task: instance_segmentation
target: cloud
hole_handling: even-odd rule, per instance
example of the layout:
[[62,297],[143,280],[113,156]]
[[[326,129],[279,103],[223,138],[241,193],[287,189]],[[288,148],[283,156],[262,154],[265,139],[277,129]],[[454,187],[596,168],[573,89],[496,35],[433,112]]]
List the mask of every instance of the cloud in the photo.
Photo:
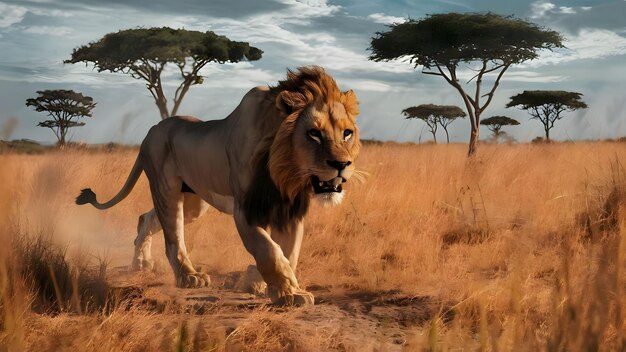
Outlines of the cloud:
[[548,83],[561,82],[569,79],[569,76],[557,75],[548,75],[544,73],[540,72],[520,70],[521,71],[508,71],[505,74],[504,79],[508,81],[524,82],[543,83]]
[[72,33],[73,29],[68,27],[60,26],[30,26],[25,28],[23,31],[24,33],[35,34],[55,36],[66,36]]
[[[542,72],[519,69],[520,66],[513,66],[512,68],[506,71],[502,79],[508,82],[523,82],[546,83],[561,82],[570,78],[568,76],[560,75],[552,75]],[[457,76],[461,82],[465,83],[472,79],[476,79],[476,70],[472,70],[467,68],[462,68],[457,71]],[[483,81],[489,89],[500,71],[499,69],[498,71],[489,73],[483,77]],[[474,80],[472,80],[473,85]]]
[[542,1],[536,1],[531,4],[531,18],[539,18],[545,16],[548,12],[552,10],[557,7],[553,3]]
[[361,79],[341,78],[341,85],[344,85],[358,91],[384,92],[389,92],[395,90],[393,86],[384,82],[377,80]]
[[559,13],[566,14],[575,14],[576,12],[576,10],[574,8],[570,7],[561,6],[558,11]]
[[339,11],[341,7],[337,5],[331,5],[325,0],[278,0],[278,2],[289,6],[285,11],[275,11],[268,14],[272,17],[280,17],[285,22],[299,22],[295,20],[300,20],[317,17],[329,16]]
[[542,53],[539,59],[532,61],[520,66],[539,66],[549,64],[556,64],[570,61],[588,59],[601,59],[609,56],[622,55],[626,55],[626,39],[614,32],[609,30],[593,28],[584,28],[579,31],[577,35],[566,37],[566,43],[567,49],[560,49],[553,52],[548,51]]
[[74,16],[73,12],[67,11],[63,11],[56,9],[45,9],[33,7],[29,8],[27,10],[35,15],[50,17],[58,17],[65,18]]
[[451,5],[458,7],[461,7],[469,10],[473,10],[474,9],[470,6],[461,2],[448,0],[436,0],[439,2],[444,4]]
[[580,9],[584,11],[588,11],[592,8],[587,6],[579,7],[558,6],[553,3],[543,0],[539,0],[531,3],[531,18],[538,19],[538,18],[547,17],[553,14],[564,14],[569,15],[578,13],[577,9]]
[[386,24],[401,23],[405,21],[405,19],[401,17],[393,16],[386,15],[382,13],[375,13],[368,15],[367,18],[377,23]]
[[28,11],[26,7],[11,5],[0,2],[0,28],[5,28],[17,23],[20,23],[23,19],[25,15]]

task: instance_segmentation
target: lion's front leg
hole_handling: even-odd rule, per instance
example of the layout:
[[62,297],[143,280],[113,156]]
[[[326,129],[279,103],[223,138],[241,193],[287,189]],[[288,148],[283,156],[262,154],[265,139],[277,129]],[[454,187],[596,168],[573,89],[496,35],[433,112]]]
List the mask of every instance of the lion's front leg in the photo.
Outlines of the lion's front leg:
[[285,256],[289,261],[291,267],[295,274],[299,258],[300,249],[302,244],[304,229],[303,221],[299,218],[298,220],[294,220],[283,227],[278,227],[272,226],[271,231],[271,237],[281,248]]
[[258,270],[267,284],[268,295],[274,304],[283,305],[308,305],[314,303],[314,298],[312,294],[301,289],[298,284],[295,274],[289,261],[285,256],[280,246],[272,240],[266,230],[260,227],[249,224],[241,210],[237,207],[235,210],[235,220],[237,228],[246,249],[254,256]]

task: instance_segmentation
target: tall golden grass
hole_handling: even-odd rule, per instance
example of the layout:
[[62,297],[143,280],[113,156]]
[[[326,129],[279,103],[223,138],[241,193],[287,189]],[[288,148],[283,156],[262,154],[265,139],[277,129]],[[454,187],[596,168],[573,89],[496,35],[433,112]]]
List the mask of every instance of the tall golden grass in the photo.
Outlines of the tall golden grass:
[[[298,275],[302,285],[373,292],[400,290],[408,295],[427,296],[453,305],[425,324],[405,327],[404,349],[448,350],[462,348],[488,350],[624,350],[626,346],[625,314],[626,194],[626,145],[612,142],[536,145],[483,145],[475,158],[467,160],[465,145],[418,145],[389,143],[365,146],[356,166],[370,174],[364,184],[348,184],[345,202],[334,208],[313,207],[305,222],[305,235]],[[176,348],[180,350],[376,350],[375,337],[349,342],[346,337],[359,327],[328,324],[320,328],[305,325],[298,310],[279,315],[263,310],[253,312],[231,333],[218,320],[186,319],[183,315],[170,317],[138,310],[102,310],[92,313],[68,309],[77,298],[70,296],[67,307],[54,315],[32,312],[38,294],[16,266],[15,244],[19,238],[45,234],[51,245],[62,248],[69,267],[84,267],[85,254],[108,258],[110,267],[130,264],[138,215],[152,208],[147,183],[143,176],[130,197],[106,212],[72,204],[80,188],[92,187],[102,199],[113,196],[124,182],[137,151],[123,150],[96,153],[82,150],[64,150],[38,155],[0,154],[0,241],[0,350],[158,350]],[[213,210],[185,230],[189,250],[194,261],[222,274],[243,269],[254,262],[243,248],[230,217]],[[153,251],[165,267],[162,235],[156,235]],[[441,318],[451,312],[455,314],[452,320]]]

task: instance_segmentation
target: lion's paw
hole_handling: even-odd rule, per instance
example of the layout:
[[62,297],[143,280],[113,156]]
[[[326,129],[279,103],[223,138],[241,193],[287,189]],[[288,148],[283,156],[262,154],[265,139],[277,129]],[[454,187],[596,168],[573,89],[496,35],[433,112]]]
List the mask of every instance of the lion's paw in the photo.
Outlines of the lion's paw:
[[209,275],[201,272],[194,273],[190,273],[184,274],[178,279],[177,286],[181,288],[198,288],[210,286],[209,285],[211,281]]
[[247,269],[239,279],[235,286],[235,290],[240,292],[244,292],[253,294],[257,296],[264,296],[267,288],[267,286],[265,282],[255,266],[250,264]]
[[153,271],[154,267],[154,260],[145,260],[134,258],[132,264],[132,270],[135,271],[146,271],[148,272]]
[[296,292],[289,294],[285,294],[274,299],[272,299],[272,304],[279,306],[305,306],[314,305],[314,296],[310,293],[306,291],[302,290],[297,290]]

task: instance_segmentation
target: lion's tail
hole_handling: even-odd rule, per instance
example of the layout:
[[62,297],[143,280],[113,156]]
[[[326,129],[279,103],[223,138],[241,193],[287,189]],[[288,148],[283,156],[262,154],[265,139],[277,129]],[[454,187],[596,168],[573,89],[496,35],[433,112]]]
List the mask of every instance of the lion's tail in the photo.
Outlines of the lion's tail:
[[80,194],[75,201],[77,205],[90,204],[99,209],[107,209],[115,205],[124,199],[132,190],[143,170],[143,169],[138,156],[132,169],[122,189],[110,200],[104,203],[99,203],[96,199],[96,195],[90,188],[82,189]]

